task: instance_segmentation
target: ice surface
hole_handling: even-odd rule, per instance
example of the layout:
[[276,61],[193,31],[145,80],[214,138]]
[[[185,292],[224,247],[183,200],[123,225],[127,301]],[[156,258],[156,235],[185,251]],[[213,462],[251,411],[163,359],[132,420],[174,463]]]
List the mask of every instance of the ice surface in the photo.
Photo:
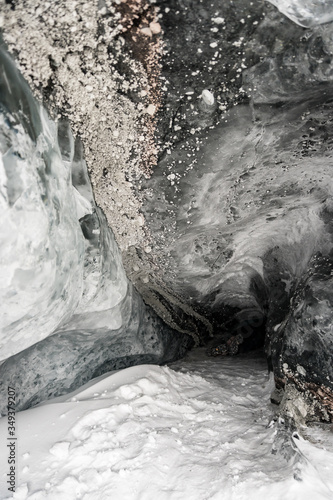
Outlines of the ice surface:
[[1,104],[0,129],[1,139],[0,180],[1,184],[0,259],[0,322],[1,328],[0,359],[4,359],[47,337],[64,321],[68,319],[77,307],[83,286],[84,240],[78,220],[69,164],[62,161],[61,154],[57,141],[57,127],[48,117],[45,111],[35,102],[29,89],[2,48],[1,51],[1,69],[3,76],[0,85]]
[[267,0],[274,5],[285,15],[298,24],[304,27],[309,27],[333,21],[333,0]]
[[[66,121],[53,122],[42,107],[37,104],[26,84],[2,48],[0,58],[4,77],[1,82],[1,113],[0,117],[1,173],[0,271],[1,275],[0,295],[1,355],[0,377],[2,386],[14,383],[17,388],[17,410],[73,389],[106,371],[140,363],[158,363],[176,358],[184,352],[190,340],[186,336],[172,330],[146,305],[127,279],[116,241],[103,213],[95,204],[80,139],[75,139]],[[5,391],[1,391],[0,406],[3,412],[6,405]]]
[[[310,158],[299,153],[300,137],[305,136],[310,126],[314,143],[322,141],[317,137],[313,119],[306,121],[303,114],[307,108],[302,104],[297,110],[280,108],[271,115],[266,109],[256,112],[256,121],[253,120],[253,111],[249,105],[239,105],[227,114],[227,123],[221,123],[207,134],[198,135],[197,142],[201,145],[195,161],[187,158],[187,151],[182,144],[171,154],[162,159],[158,168],[147,182],[147,195],[144,208],[151,232],[161,245],[160,254],[165,253],[165,281],[170,271],[170,285],[194,303],[211,300],[210,307],[217,310],[222,303],[243,308],[260,307],[260,299],[253,292],[252,284],[254,277],[264,280],[266,255],[276,247],[280,248],[282,261],[288,276],[295,279],[303,274],[313,253],[318,250],[330,249],[329,237],[325,236],[326,228],[320,216],[324,201],[333,195],[333,186],[327,165],[329,152],[317,150]],[[177,159],[177,183],[172,185],[165,173]],[[313,117],[324,116],[323,104],[313,105]]]
[[[206,359],[203,349],[198,349],[183,362],[164,367],[143,365],[102,376],[71,394],[18,414],[18,469],[17,496],[23,500],[66,500],[70,498],[89,500],[112,498],[119,500],[150,500],[154,498],[165,500],[266,500],[331,499],[333,494],[332,468],[333,464],[333,442],[331,432],[319,429],[303,429],[303,433],[311,438],[311,442],[298,435],[287,434],[284,446],[290,450],[276,448],[279,435],[278,425],[272,421],[273,408],[268,399],[274,382],[268,375],[265,360],[256,354],[251,357],[235,359]],[[0,495],[2,499],[8,498],[6,487],[6,453],[0,455],[1,472]],[[0,444],[5,450],[6,423],[4,418],[0,422]]]

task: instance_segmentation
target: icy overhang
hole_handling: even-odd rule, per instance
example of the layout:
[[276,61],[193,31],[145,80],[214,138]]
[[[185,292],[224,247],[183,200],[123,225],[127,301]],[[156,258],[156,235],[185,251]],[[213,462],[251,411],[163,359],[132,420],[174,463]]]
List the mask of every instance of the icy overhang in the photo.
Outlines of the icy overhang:
[[299,25],[307,28],[330,22],[333,20],[333,0],[267,0],[274,5],[286,16]]

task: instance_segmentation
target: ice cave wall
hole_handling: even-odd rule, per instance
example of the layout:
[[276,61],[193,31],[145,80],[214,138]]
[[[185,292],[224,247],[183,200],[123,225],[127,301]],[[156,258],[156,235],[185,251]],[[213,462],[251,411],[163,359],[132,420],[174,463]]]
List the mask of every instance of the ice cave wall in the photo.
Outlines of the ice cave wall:
[[160,363],[180,357],[192,343],[190,338],[170,328],[146,305],[126,277],[117,244],[102,212],[95,204],[83,154],[82,142],[74,139],[68,122],[59,120],[56,125],[32,95],[28,86],[16,69],[15,64],[2,45],[0,52],[1,81],[0,85],[1,135],[1,301],[1,412],[6,408],[5,394],[7,385],[17,387],[17,410],[22,409],[77,388],[92,378],[108,371],[140,363]]
[[[63,129],[66,138],[66,120],[81,137],[97,204],[102,207],[118,241],[127,275],[145,300],[180,336],[175,336],[163,325],[182,350],[190,337],[202,342],[238,333],[250,339],[266,333],[265,350],[278,387],[295,387],[308,403],[306,419],[332,420],[332,297],[331,293],[332,241],[332,78],[333,36],[331,2],[273,1],[269,2],[176,0],[134,3],[107,1],[64,3],[58,13],[53,5],[18,0],[2,7],[4,37],[34,91],[54,114],[65,118]],[[101,244],[95,234],[103,214],[95,207],[81,221],[85,254],[92,268],[82,268],[82,285],[88,284],[81,300],[95,289],[94,253]],[[89,318],[111,321],[118,316],[91,315],[84,305],[71,322],[82,327],[70,348],[63,329],[49,338],[56,350],[58,334],[74,361],[75,343],[94,342],[85,329]],[[67,137],[72,157],[82,158],[80,142]],[[38,351],[38,344],[27,349],[27,372]],[[89,204],[76,194],[76,203],[83,214]],[[69,374],[57,365],[52,373],[61,370],[59,388]],[[6,373],[15,372],[15,362],[6,361]],[[130,284],[126,282],[134,301],[142,302]],[[116,251],[111,236],[105,236],[111,253]],[[151,162],[149,176],[145,170],[147,154]],[[150,140],[154,132],[159,158]],[[95,363],[87,346],[89,367]],[[116,355],[126,351],[124,342]],[[126,338],[125,330],[119,329],[120,337]],[[64,355],[61,348],[53,360]],[[132,332],[127,342],[132,345]]]
[[[263,325],[266,331],[265,350],[279,387],[297,387],[309,403],[306,418],[332,419],[332,299],[330,295],[332,258],[332,141],[332,23],[321,24],[332,14],[332,6],[319,2],[319,11],[327,16],[317,19],[316,3],[312,5],[312,28],[304,28],[289,20],[266,2],[224,2],[213,2],[210,8],[201,4],[171,2],[172,8],[163,17],[167,49],[163,61],[163,74],[168,82],[168,93],[165,98],[166,117],[171,115],[172,121],[161,120],[159,128],[163,152],[151,178],[142,183],[140,190],[146,222],[159,248],[159,257],[164,263],[163,280],[182,297],[187,297],[192,307],[210,320],[216,337],[224,334],[260,335]],[[288,2],[302,9],[302,2]]]

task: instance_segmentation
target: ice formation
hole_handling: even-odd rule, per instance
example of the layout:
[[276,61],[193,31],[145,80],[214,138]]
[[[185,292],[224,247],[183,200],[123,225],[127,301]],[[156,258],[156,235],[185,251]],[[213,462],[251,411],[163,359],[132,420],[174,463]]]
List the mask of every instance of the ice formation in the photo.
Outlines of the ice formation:
[[[68,492],[89,499],[115,493],[126,499],[129,477],[136,482],[132,497],[190,498],[191,493],[218,499],[225,493],[235,499],[255,497],[288,498],[298,493],[332,497],[332,482],[325,469],[332,455],[314,452],[320,475],[304,455],[313,449],[293,431],[311,421],[333,422],[333,307],[332,148],[333,56],[331,2],[279,2],[268,2],[175,0],[166,8],[164,2],[63,2],[63,6],[17,0],[2,4],[1,18],[5,39],[34,90],[54,114],[66,117],[55,122],[36,100],[3,49],[1,53],[1,209],[1,320],[0,411],[6,414],[6,386],[16,387],[16,407],[23,430],[18,498],[68,498]],[[183,356],[194,340],[210,343],[197,360],[170,368],[144,365],[162,364]],[[272,375],[269,379],[262,359],[258,371],[246,357],[226,358],[259,345],[264,350]],[[29,460],[33,430],[35,438],[47,433],[48,452]],[[275,384],[272,401],[280,404],[277,422],[269,425],[269,396]],[[56,397],[51,406],[29,407]],[[48,434],[53,409],[55,436]],[[49,465],[42,477],[35,463]],[[105,375],[138,363],[144,366]],[[122,246],[120,251],[104,214]],[[142,168],[153,160],[155,169]]]
[[[13,145],[20,132],[20,143],[27,142],[46,172],[63,171],[63,188],[58,198],[51,189],[56,179],[49,179],[46,204],[55,220],[44,219],[45,233],[54,231],[51,250],[56,253],[58,287],[43,273],[43,298],[34,309],[36,289],[30,290],[27,250],[35,243],[22,247],[20,269],[5,277],[10,284],[9,305],[14,304],[17,290],[25,311],[6,306],[7,322],[13,325],[12,341],[6,331],[5,341],[14,355],[2,362],[3,383],[14,377],[22,386],[21,408],[69,389],[106,370],[139,362],[164,361],[182,353],[190,341],[184,333],[204,344],[213,333],[217,345],[224,345],[222,336],[265,339],[266,354],[279,387],[296,388],[309,404],[307,419],[333,420],[332,324],[332,181],[331,177],[333,73],[332,23],[317,24],[329,19],[330,3],[293,3],[295,20],[308,26],[307,14],[311,15],[312,26],[304,29],[267,2],[175,0],[172,8],[150,2],[107,2],[101,10],[98,2],[65,3],[60,14],[63,23],[53,23],[54,5],[38,18],[32,5],[16,0],[14,11],[8,2],[3,7],[5,38],[30,83],[54,113],[67,116],[83,143],[73,137],[66,119],[56,125],[27,96],[20,100],[33,110],[33,117],[21,110],[15,133],[9,132]],[[107,227],[103,213],[95,205],[86,170],[83,149],[98,201],[122,245],[123,265],[112,233]],[[138,156],[156,159],[157,145],[160,157],[149,178],[138,169]],[[31,327],[39,306],[43,309],[29,343],[21,331]],[[15,200],[18,192],[7,170],[8,196]],[[34,277],[45,260],[33,253]],[[168,323],[168,327],[143,303],[141,296]],[[5,216],[13,215],[24,197],[20,196]],[[44,306],[49,297],[56,310],[50,314]],[[62,260],[57,244],[71,249]],[[156,13],[161,31],[149,27]],[[26,239],[31,223],[29,218],[22,231]],[[77,12],[83,20],[91,16],[92,22],[77,23]],[[70,202],[63,218],[60,204]],[[68,239],[65,222],[74,226]],[[163,58],[157,49],[163,35]],[[21,155],[16,154],[12,163],[23,162]],[[138,122],[149,138],[136,130]],[[35,64],[42,47],[41,64]],[[36,375],[28,368],[38,365]],[[157,129],[156,142],[149,140]],[[278,2],[282,11],[288,4]],[[151,36],[143,35],[148,27]],[[2,130],[8,130],[8,119]]]
[[1,83],[1,205],[2,215],[0,224],[1,272],[0,306],[1,310],[1,328],[0,355],[2,360],[45,338],[70,317],[80,301],[83,284],[84,254],[84,240],[78,219],[71,178],[70,162],[63,162],[57,140],[57,127],[33,98],[26,83],[22,81],[10,58],[1,50],[1,68],[3,76]]
[[[1,206],[2,210],[1,229],[1,355],[3,362],[0,367],[1,384],[3,388],[13,380],[20,389],[17,395],[17,410],[67,391],[108,370],[142,362],[161,362],[179,356],[190,342],[189,338],[168,328],[144,302],[127,279],[116,241],[101,210],[95,205],[80,140],[75,140],[66,121],[53,122],[42,107],[37,103],[3,47],[0,52],[3,77],[1,84]],[[1,407],[5,407],[5,391],[1,391]]]
[[267,0],[274,5],[285,15],[298,24],[304,27],[309,27],[331,22],[333,19],[333,0]]

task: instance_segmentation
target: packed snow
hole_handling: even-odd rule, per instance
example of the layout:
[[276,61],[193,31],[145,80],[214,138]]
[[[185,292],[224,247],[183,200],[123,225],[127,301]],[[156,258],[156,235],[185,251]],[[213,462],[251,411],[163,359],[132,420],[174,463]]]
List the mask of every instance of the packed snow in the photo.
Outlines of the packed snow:
[[[7,456],[1,455],[0,499],[59,500],[81,499],[88,500],[114,499],[119,500],[176,500],[308,499],[333,499],[333,436],[328,429],[315,428],[303,430],[309,436],[307,441],[297,434],[290,436],[292,454],[288,456],[279,449],[279,424],[274,417],[275,410],[269,398],[274,382],[268,374],[265,360],[257,354],[232,358],[208,358],[201,347],[187,355],[186,359],[167,366],[143,365],[112,372],[102,376],[73,393],[17,414],[17,481],[14,495],[8,493],[6,481],[8,471]],[[0,423],[2,445],[4,450],[7,431],[6,417]]]

